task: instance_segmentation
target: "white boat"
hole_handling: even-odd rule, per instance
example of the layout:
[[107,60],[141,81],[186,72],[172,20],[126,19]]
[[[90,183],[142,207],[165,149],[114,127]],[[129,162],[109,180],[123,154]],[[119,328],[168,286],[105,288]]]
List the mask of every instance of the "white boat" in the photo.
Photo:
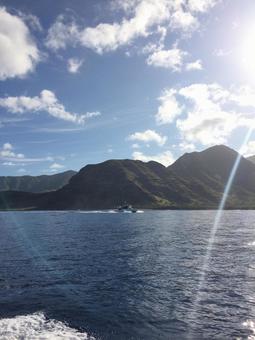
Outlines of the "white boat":
[[132,205],[121,205],[123,206],[119,206],[117,209],[118,212],[122,212],[126,213],[124,212],[132,213],[136,213],[137,211],[137,209],[133,208]]

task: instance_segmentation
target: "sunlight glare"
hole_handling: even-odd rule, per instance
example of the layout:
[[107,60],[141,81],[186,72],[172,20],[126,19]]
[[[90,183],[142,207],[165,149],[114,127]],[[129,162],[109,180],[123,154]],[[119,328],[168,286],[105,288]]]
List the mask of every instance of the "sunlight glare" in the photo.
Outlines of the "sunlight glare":
[[255,76],[255,27],[254,25],[248,29],[244,34],[244,38],[243,43],[241,50],[241,62],[243,67],[251,76]]

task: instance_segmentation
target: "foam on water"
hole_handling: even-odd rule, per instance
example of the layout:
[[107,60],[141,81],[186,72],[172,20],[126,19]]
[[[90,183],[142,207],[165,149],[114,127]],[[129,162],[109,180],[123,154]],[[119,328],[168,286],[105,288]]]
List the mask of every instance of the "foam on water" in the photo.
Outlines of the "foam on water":
[[[59,210],[41,211],[25,211],[21,213],[26,214],[44,214],[48,212],[52,214],[52,213],[56,213],[58,214],[62,213],[64,214],[71,213],[90,214],[111,214],[120,213],[116,210],[112,209],[108,210]],[[144,211],[142,210],[137,210],[136,213],[144,213]],[[123,213],[131,213],[133,212],[127,211],[121,212]]]
[[243,325],[245,327],[249,329],[252,333],[253,334],[249,335],[247,339],[250,340],[255,340],[255,322],[250,320],[248,320],[244,322]]
[[83,214],[98,214],[117,213],[117,211],[113,210],[77,210],[72,212]]
[[255,246],[255,241],[251,241],[250,243],[249,241],[247,245],[253,247]]
[[35,313],[30,315],[18,316],[12,318],[0,319],[0,340],[19,340],[23,339],[30,340],[96,340],[92,337],[88,336],[88,334],[69,327],[62,322],[55,320],[51,319],[47,319],[43,313]]

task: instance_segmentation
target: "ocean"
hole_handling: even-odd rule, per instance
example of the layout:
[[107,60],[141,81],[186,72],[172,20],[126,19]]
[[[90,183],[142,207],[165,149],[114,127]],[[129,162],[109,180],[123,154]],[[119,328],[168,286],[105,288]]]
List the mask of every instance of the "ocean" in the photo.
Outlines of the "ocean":
[[[94,212],[0,212],[0,340],[73,339],[124,339],[255,339],[255,211],[225,211],[215,239],[209,263],[204,273],[201,272],[216,211],[149,211],[133,214],[98,211]],[[200,284],[201,274],[204,274],[204,283]]]

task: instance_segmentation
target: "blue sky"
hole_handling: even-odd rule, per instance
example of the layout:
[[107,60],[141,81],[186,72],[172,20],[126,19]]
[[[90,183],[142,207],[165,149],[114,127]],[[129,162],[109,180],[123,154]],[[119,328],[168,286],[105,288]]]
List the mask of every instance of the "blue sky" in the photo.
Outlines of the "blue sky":
[[[153,158],[167,166],[185,152],[200,150],[216,144],[223,143],[238,150],[248,127],[254,124],[255,94],[254,84],[255,72],[255,4],[253,0],[108,0],[103,1],[89,0],[36,1],[28,0],[0,0],[0,175],[49,174],[70,169],[77,170],[89,163],[97,163],[110,158],[132,158],[147,161]],[[255,135],[253,135],[243,153],[247,155],[255,154]]]

